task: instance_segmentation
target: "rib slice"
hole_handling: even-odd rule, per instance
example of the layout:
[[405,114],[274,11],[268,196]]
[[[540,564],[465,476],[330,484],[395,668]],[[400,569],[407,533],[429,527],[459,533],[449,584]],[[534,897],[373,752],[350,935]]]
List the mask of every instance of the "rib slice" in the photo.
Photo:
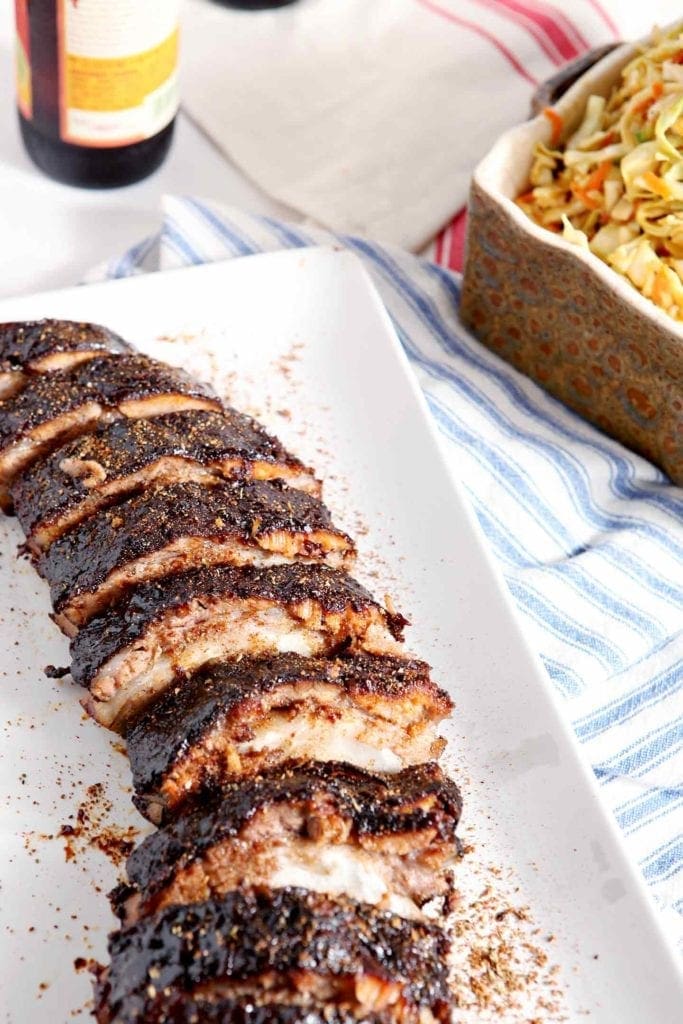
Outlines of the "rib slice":
[[38,321],[15,322],[0,324],[0,399],[9,397],[24,388],[29,375],[40,374],[67,369],[103,353],[121,354],[132,351],[130,347],[122,338],[100,325],[70,321],[46,319]]
[[140,355],[99,356],[69,369],[30,378],[19,394],[0,402],[0,482],[6,490],[18,474],[38,459],[72,437],[92,431],[99,421],[121,415],[136,418],[153,416],[189,408],[220,409],[220,402],[208,386],[200,384],[183,371]]
[[312,471],[290,454],[255,421],[231,408],[225,408],[222,412],[194,409],[146,419],[121,418],[109,423],[100,423],[94,433],[73,440],[33,465],[15,481],[11,491],[15,510],[32,550],[37,553],[45,549],[66,530],[95,512],[156,483],[173,483],[187,480],[206,481],[236,477],[262,480],[283,479],[291,486],[319,496],[321,488]]
[[172,817],[186,800],[208,788],[220,788],[231,775],[247,775],[265,771],[295,757],[324,761],[341,759],[371,771],[391,771],[438,757],[446,744],[437,734],[438,725],[453,709],[449,696],[430,679],[429,666],[418,660],[362,653],[349,654],[330,660],[289,653],[206,665],[187,679],[180,679],[136,718],[127,729],[126,737],[134,784],[136,806],[155,824]]
[[341,571],[318,565],[296,563],[263,567],[218,566],[187,571],[163,581],[137,584],[117,603],[86,624],[72,641],[72,677],[91,691],[83,706],[102,724],[120,730],[126,718],[167,687],[178,673],[186,674],[209,661],[220,658],[294,651],[308,655],[327,654],[349,647],[396,654],[405,619],[380,607],[363,587]]
[[95,1014],[100,1024],[130,1024],[158,1019],[159,1005],[175,993],[202,998],[235,998],[250,1002],[257,991],[261,1003],[270,995],[272,1002],[327,1003],[331,1010],[349,1008],[357,1017],[386,1012],[395,1024],[430,1024],[449,1020],[448,955],[449,943],[445,933],[435,925],[403,919],[389,912],[343,897],[332,898],[296,888],[235,890],[221,899],[190,906],[171,906],[109,937],[110,966],[99,970],[95,990]]
[[199,902],[220,897],[241,885],[300,886],[312,891],[346,896],[417,918],[420,906],[449,891],[446,874],[458,855],[456,828],[462,808],[459,791],[435,763],[410,767],[396,773],[371,773],[342,762],[289,762],[260,775],[226,783],[213,799],[202,801],[162,829],[145,838],[127,861],[128,883],[112,893],[113,906],[126,925],[173,904]]
[[318,499],[276,481],[226,481],[209,485],[191,481],[147,490],[116,506],[103,510],[62,535],[38,561],[38,569],[49,583],[57,623],[69,636],[105,608],[137,581],[159,579],[195,566],[285,563],[294,559],[323,563],[339,568],[350,567],[356,552],[350,537],[334,527],[328,510]]

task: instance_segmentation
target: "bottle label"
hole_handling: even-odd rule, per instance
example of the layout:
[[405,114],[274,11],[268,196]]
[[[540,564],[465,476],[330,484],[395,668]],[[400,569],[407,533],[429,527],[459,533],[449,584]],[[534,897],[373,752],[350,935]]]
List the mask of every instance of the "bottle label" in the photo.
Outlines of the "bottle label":
[[20,111],[29,120],[32,116],[32,87],[30,57],[30,38],[28,8],[28,0],[15,0],[16,28],[16,43],[15,60],[17,100]]
[[178,42],[179,0],[69,0],[57,0],[58,14],[57,26],[60,70],[60,135],[65,142],[92,147],[112,147],[131,144],[154,136],[173,120],[178,108]]

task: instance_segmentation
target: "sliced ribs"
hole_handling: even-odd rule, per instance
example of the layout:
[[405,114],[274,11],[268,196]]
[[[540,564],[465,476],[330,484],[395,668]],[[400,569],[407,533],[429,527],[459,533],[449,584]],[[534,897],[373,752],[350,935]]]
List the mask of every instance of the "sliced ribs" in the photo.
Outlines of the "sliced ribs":
[[122,599],[85,625],[72,641],[72,677],[91,691],[83,706],[103,725],[120,730],[126,718],[167,687],[180,672],[186,674],[213,659],[294,651],[308,655],[329,654],[348,647],[396,654],[406,619],[379,606],[362,586],[341,571],[318,565],[296,563],[263,567],[220,566],[186,571],[163,581],[137,584]]
[[190,906],[171,906],[109,937],[110,965],[99,970],[95,990],[95,1013],[99,1024],[131,1024],[159,1020],[159,1010],[173,996],[213,1001],[234,999],[247,1003],[328,1006],[330,1011],[349,1010],[362,1020],[369,1014],[386,1013],[393,1024],[430,1024],[449,1021],[448,955],[449,943],[445,933],[435,925],[400,918],[394,914],[344,897],[334,898],[293,888],[289,889],[233,891],[221,899]]
[[6,491],[16,476],[39,458],[75,436],[92,431],[98,422],[118,416],[143,418],[191,408],[220,409],[220,402],[208,386],[200,384],[184,371],[142,356],[125,354],[117,356],[100,356],[65,370],[30,378],[21,392],[0,402],[0,483]]
[[25,386],[28,376],[67,369],[104,353],[119,354],[130,352],[131,348],[124,340],[106,328],[95,324],[49,319],[37,321],[16,322],[0,324],[0,399],[16,394]]
[[300,887],[333,895],[341,894],[413,917],[419,917],[419,907],[448,891],[446,872],[453,864],[457,854],[456,828],[462,808],[459,791],[435,763],[410,767],[396,773],[371,773],[342,762],[291,762],[256,776],[226,783],[212,799],[202,801],[162,829],[147,837],[127,860],[128,883],[112,893],[114,909],[126,925],[175,903],[197,903],[222,896],[240,886]]
[[328,510],[317,498],[290,488],[278,481],[217,481],[212,484],[188,482],[154,488],[93,515],[58,538],[38,561],[38,569],[49,583],[57,623],[69,636],[138,581],[159,579],[192,567],[219,565],[270,565],[296,559],[349,568],[356,553],[350,537],[334,527]]
[[16,513],[32,550],[36,553],[46,549],[61,534],[93,513],[153,484],[181,482],[191,480],[203,482],[236,477],[261,480],[283,479],[291,486],[319,496],[320,485],[312,472],[288,452],[255,421],[231,408],[225,408],[222,412],[195,409],[144,419],[121,418],[109,423],[101,423],[93,433],[72,440],[26,470],[13,484],[12,495]]
[[445,745],[436,730],[453,707],[448,695],[430,679],[429,668],[424,662],[397,657],[357,653],[330,660],[289,653],[259,659],[251,658],[206,665],[188,678],[180,678],[130,724],[126,737],[134,784],[136,805],[146,817],[157,823],[172,817],[185,799],[208,789],[221,787],[231,775],[253,774],[278,766],[288,759],[344,760],[372,771],[391,771],[438,757]]

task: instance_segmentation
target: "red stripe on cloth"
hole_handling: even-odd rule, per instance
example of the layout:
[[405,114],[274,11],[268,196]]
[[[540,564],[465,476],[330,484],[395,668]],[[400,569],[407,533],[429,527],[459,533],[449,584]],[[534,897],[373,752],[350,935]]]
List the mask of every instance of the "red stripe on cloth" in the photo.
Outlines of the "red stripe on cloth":
[[589,44],[579,36],[578,40],[576,30],[572,31],[573,27],[564,18],[558,10],[547,4],[530,0],[524,3],[517,0],[498,0],[501,6],[507,7],[533,20],[551,42],[562,58],[566,61],[577,57],[582,50],[591,48]]
[[473,2],[490,10],[509,20],[527,32],[536,42],[548,58],[556,65],[564,63],[566,59],[544,28],[525,5],[513,0],[473,0]]
[[454,270],[461,271],[464,263],[464,250],[467,221],[467,208],[463,207],[437,237],[436,246],[435,262],[444,267]]
[[620,38],[620,32],[616,24],[608,13],[597,0],[588,0],[589,4],[596,12],[611,31],[615,39]]
[[467,222],[467,209],[465,206],[455,217],[451,225],[451,242],[448,263],[448,268],[458,271],[462,271],[464,264],[464,256]]
[[558,25],[563,27],[563,31],[570,38],[578,53],[588,50],[595,44],[590,42],[582,33],[577,25],[568,18],[562,11],[557,9],[554,5],[541,2],[535,2],[535,6],[539,8],[543,8]]
[[437,15],[451,22],[474,32],[492,44],[505,58],[516,71],[529,83],[534,86],[538,84],[538,80],[526,69],[504,43],[498,39],[494,35],[475,23],[460,17],[449,10],[440,6],[433,0],[414,0],[417,4]]

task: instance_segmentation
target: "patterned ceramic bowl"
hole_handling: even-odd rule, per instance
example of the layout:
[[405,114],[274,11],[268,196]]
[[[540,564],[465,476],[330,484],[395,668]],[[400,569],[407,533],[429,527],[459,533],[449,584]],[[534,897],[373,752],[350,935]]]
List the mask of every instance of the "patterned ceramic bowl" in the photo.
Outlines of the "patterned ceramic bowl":
[[[550,139],[551,127],[547,118],[541,115],[505,134],[476,169],[471,187],[467,253],[461,309],[462,319],[485,344],[586,418],[662,467],[676,483],[683,484],[683,324],[674,321],[593,254],[532,223],[513,201],[526,189],[535,141]],[[568,132],[578,123],[590,93],[606,93],[636,49],[633,45],[620,46],[585,73],[555,105]]]

